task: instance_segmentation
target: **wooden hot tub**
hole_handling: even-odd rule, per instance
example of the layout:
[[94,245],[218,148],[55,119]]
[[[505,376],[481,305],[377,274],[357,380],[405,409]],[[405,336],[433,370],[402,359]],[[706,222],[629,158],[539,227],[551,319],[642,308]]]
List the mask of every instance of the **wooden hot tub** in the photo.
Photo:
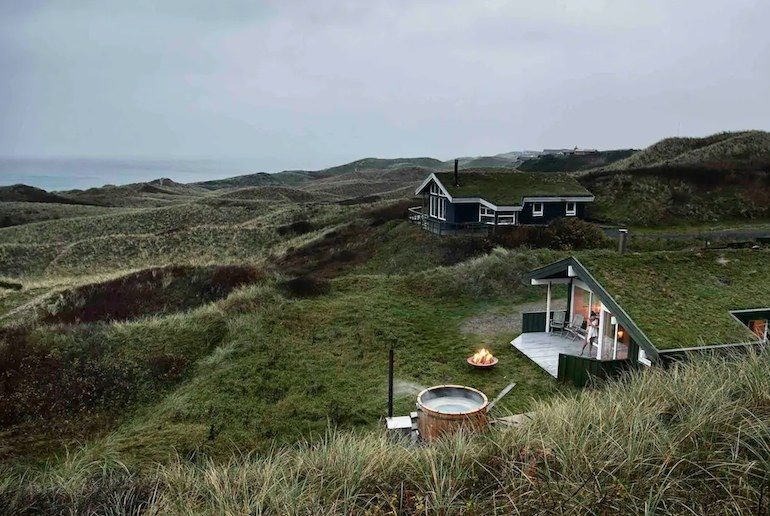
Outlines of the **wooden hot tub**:
[[423,440],[431,441],[443,435],[451,434],[463,429],[467,431],[481,431],[485,429],[488,423],[487,414],[488,400],[485,394],[478,390],[469,387],[456,385],[439,385],[424,390],[417,396],[418,428],[420,436]]

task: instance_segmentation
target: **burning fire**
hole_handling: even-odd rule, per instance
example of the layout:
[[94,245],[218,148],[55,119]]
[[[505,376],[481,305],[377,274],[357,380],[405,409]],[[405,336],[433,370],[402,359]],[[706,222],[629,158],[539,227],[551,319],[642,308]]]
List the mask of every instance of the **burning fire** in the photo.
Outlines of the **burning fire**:
[[471,357],[471,362],[478,365],[488,365],[494,362],[495,358],[489,351],[483,348]]

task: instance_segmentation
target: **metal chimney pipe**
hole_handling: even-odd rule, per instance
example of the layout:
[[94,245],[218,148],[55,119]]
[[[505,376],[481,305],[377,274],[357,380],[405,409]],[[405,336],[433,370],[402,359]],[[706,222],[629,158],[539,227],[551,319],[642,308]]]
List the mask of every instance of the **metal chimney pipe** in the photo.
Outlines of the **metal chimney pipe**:
[[457,187],[459,186],[459,173],[458,169],[459,165],[459,159],[455,159],[454,162],[454,186]]
[[388,417],[391,418],[393,417],[393,409],[394,387],[393,389],[394,381],[394,349],[392,343],[389,348],[388,359]]
[[622,228],[619,229],[619,233],[618,252],[621,254],[625,254],[627,250],[628,229]]

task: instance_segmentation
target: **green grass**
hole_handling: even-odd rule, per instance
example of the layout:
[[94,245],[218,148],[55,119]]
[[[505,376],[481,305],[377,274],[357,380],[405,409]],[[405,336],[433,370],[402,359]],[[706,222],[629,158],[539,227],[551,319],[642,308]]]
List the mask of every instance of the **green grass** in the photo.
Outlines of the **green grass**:
[[16,278],[30,276],[38,276],[42,274],[47,266],[54,260],[60,251],[59,245],[43,243],[39,244],[11,244],[0,244],[0,275]]
[[85,205],[31,202],[0,202],[0,227],[5,227],[25,224],[49,220],[108,214],[113,209],[102,207]]
[[689,251],[618,255],[617,253],[589,253],[578,258],[629,315],[658,349],[671,349],[697,346],[751,341],[754,337],[748,328],[731,317],[730,310],[770,307],[770,292],[766,278],[770,255],[768,250],[717,250],[711,251]]
[[577,395],[572,394],[536,404],[532,421],[518,429],[496,429],[483,436],[459,436],[424,447],[411,447],[389,441],[382,433],[357,434],[332,432],[320,441],[261,454],[240,454],[228,461],[180,458],[170,463],[147,469],[127,468],[108,453],[95,462],[90,454],[75,453],[58,465],[41,471],[14,469],[0,476],[0,500],[9,513],[35,508],[41,512],[124,513],[145,509],[152,514],[354,514],[507,514],[511,513],[608,514],[762,514],[767,508],[767,485],[770,480],[770,357],[766,354],[729,359],[714,359],[672,369],[651,371]]
[[130,212],[43,222],[0,229],[0,243],[26,243],[30,244],[53,243],[67,244],[93,238],[120,234],[128,235],[169,232],[201,225],[238,224],[268,213],[274,207],[267,203],[219,200],[217,204],[212,204],[217,200],[209,200],[160,208],[135,209]]
[[62,276],[86,275],[173,264],[188,264],[258,262],[297,239],[292,235],[280,235],[276,229],[293,221],[311,218],[319,228],[340,223],[353,208],[334,205],[303,205],[292,203],[278,204],[269,202],[217,199],[211,198],[203,202],[156,209],[143,209],[120,214],[54,221],[0,229],[0,247],[0,275],[12,277],[41,277],[54,278]]
[[666,138],[637,153],[623,160],[617,161],[609,165],[608,169],[619,170],[649,167],[664,165],[682,165],[706,163],[728,163],[735,164],[743,162],[749,163],[758,158],[766,158],[770,150],[770,133],[762,131],[742,131],[740,132],[724,132],[701,138]]
[[[342,429],[375,428],[385,411],[385,379],[387,348],[393,343],[397,349],[397,378],[406,384],[427,386],[438,383],[463,383],[479,388],[492,396],[513,380],[519,384],[501,407],[516,412],[526,411],[534,400],[549,397],[560,390],[551,377],[510,347],[508,333],[484,338],[460,334],[459,327],[464,318],[529,299],[531,292],[521,280],[525,271],[554,257],[554,252],[516,253],[502,250],[466,263],[404,275],[345,275],[333,281],[330,294],[308,299],[288,299],[270,282],[245,289],[208,308],[182,314],[124,323],[79,325],[63,330],[38,325],[29,338],[31,357],[56,356],[66,372],[59,384],[76,390],[75,377],[82,378],[83,385],[100,385],[95,396],[68,395],[68,410],[79,410],[80,417],[64,425],[65,413],[51,412],[46,376],[32,375],[21,389],[10,393],[15,408],[23,396],[43,400],[22,410],[20,424],[6,436],[9,456],[42,456],[79,437],[132,463],[163,460],[175,452],[204,453],[226,459],[235,448],[267,450],[273,445],[318,438],[331,425]],[[494,371],[479,371],[469,368],[464,359],[480,346],[490,348],[502,361]],[[50,418],[49,428],[65,428],[61,444],[47,432],[36,438],[27,431],[19,442],[19,429],[35,424],[37,416]],[[150,398],[158,368],[174,370],[173,378]],[[406,414],[412,409],[416,392],[408,391],[398,396],[397,409]],[[219,329],[223,323],[228,330],[214,338],[198,334],[208,326]],[[28,358],[30,368],[40,358]],[[105,423],[114,417],[119,426]],[[114,386],[111,378],[123,379]]]
[[511,171],[481,171],[463,170],[460,174],[460,186],[454,186],[454,177],[452,172],[435,173],[444,186],[453,197],[480,197],[499,205],[517,205],[521,204],[523,196],[561,195],[588,196],[592,194],[571,177],[563,174],[545,174]]
[[589,206],[590,217],[610,222],[665,229],[671,226],[721,224],[728,222],[756,223],[770,219],[770,195],[768,189],[770,174],[759,172],[746,172],[733,175],[718,171],[713,173],[705,168],[700,175],[698,169],[679,170],[672,168],[663,168],[650,171],[639,170],[635,171],[607,172],[581,178],[581,182],[595,195],[595,202]]
[[531,172],[573,172],[590,169],[607,165],[614,162],[627,158],[637,152],[632,149],[624,149],[622,150],[603,151],[595,153],[583,155],[548,155],[530,159],[521,164],[518,168],[521,170]]

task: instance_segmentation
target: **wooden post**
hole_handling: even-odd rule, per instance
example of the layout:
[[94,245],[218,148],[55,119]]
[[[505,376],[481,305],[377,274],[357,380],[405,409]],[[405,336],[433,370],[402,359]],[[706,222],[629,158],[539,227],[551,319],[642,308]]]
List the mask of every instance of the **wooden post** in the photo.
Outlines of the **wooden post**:
[[393,410],[394,388],[394,348],[392,343],[389,348],[388,357],[388,417],[391,418],[393,417]]
[[619,254],[625,254],[627,249],[628,229],[619,229],[619,233],[618,250]]
[[547,285],[546,313],[545,316],[545,332],[548,333],[550,328],[549,325],[550,321],[551,303],[551,284],[550,281]]

